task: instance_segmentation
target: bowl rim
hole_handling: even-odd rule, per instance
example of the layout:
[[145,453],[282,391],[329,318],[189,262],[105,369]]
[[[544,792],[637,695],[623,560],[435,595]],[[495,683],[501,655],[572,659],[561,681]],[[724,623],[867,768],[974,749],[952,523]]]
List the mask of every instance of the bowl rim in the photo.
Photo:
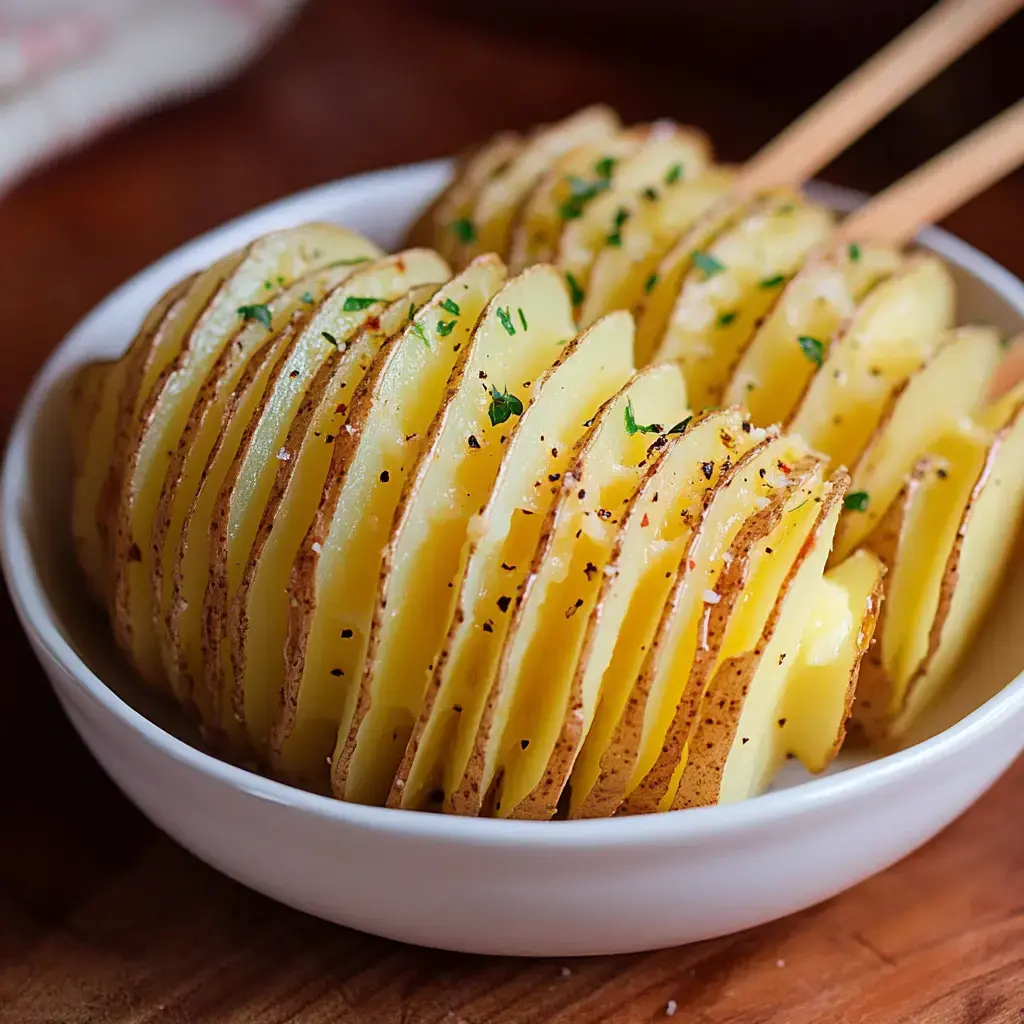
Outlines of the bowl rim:
[[[29,638],[63,669],[76,692],[100,712],[172,761],[252,798],[360,830],[483,847],[498,846],[571,849],[695,844],[713,838],[723,840],[864,796],[913,775],[980,742],[1013,715],[1024,712],[1024,671],[960,721],[921,743],[840,772],[734,804],[628,817],[547,822],[452,816],[355,804],[308,792],[221,760],[162,729],[121,698],[95,674],[63,635],[37,571],[18,509],[25,495],[31,444],[43,404],[59,378],[79,337],[138,288],[167,273],[171,265],[185,261],[192,252],[212,246],[228,249],[238,235],[258,235],[267,221],[299,223],[288,218],[313,206],[328,210],[345,200],[345,193],[380,187],[390,178],[441,176],[453,163],[449,160],[434,160],[365,173],[318,185],[256,208],[190,240],[142,270],[105,297],[75,325],[47,357],[20,406],[11,429],[0,477],[0,563],[15,610]],[[964,241],[939,228],[928,228],[919,235],[919,242],[981,281],[1024,316],[1024,281]],[[859,192],[814,182],[807,190],[817,199],[840,209],[851,209],[864,199]]]

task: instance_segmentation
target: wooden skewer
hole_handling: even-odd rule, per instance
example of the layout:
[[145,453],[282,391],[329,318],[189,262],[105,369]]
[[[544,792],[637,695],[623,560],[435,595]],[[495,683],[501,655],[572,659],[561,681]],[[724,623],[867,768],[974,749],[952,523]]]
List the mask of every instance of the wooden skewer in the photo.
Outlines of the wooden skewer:
[[839,240],[870,240],[896,246],[909,243],[922,227],[937,221],[975,196],[1024,162],[1024,99],[887,189],[849,217],[838,229]]
[[1024,0],[943,0],[809,109],[747,163],[739,187],[750,192],[802,183],[818,172],[862,134],[1024,5]]

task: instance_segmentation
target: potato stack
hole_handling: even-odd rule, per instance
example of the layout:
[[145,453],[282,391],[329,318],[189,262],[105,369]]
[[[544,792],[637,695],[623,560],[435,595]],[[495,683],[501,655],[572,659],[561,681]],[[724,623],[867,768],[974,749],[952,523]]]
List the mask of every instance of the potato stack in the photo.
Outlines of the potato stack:
[[954,328],[950,276],[935,258],[864,245],[831,246],[832,215],[793,192],[738,199],[698,133],[669,124],[624,130],[610,111],[594,107],[526,138],[502,135],[470,157],[410,234],[410,248],[390,257],[346,229],[316,223],[266,236],[175,286],[155,305],[124,357],[81,370],[72,402],[75,543],[88,586],[109,611],[115,637],[141,676],[193,712],[218,750],[296,784],[352,801],[463,814],[531,818],[607,816],[734,801],[761,791],[787,754],[821,771],[842,744],[859,674],[858,723],[871,737],[898,736],[949,675],[996,586],[1024,505],[1024,390],[983,402],[1001,344],[987,328]]

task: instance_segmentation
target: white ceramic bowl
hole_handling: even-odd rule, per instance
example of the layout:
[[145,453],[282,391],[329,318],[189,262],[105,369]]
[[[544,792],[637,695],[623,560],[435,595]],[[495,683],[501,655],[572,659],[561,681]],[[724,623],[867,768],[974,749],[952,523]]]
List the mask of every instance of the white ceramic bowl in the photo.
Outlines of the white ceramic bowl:
[[[122,352],[147,308],[170,283],[251,238],[279,227],[321,218],[343,223],[394,249],[413,213],[442,185],[451,168],[440,162],[374,173],[311,190],[248,215],[187,245],[130,280],[86,317],[50,358],[27,398],[10,439],[2,481],[2,564],[20,619],[68,717],[100,763],[134,803],[172,837],[219,870],[272,898],[335,922],[409,942],[475,952],[533,955],[571,955],[637,951],[717,936],[773,919],[826,899],[908,854],[965,810],[1023,750],[1024,737],[1024,635],[1024,562],[1019,559],[955,691],[922,728],[919,744],[865,764],[842,759],[827,777],[812,780],[791,765],[772,793],[743,804],[621,819],[546,823],[467,819],[349,805],[293,789],[210,757],[172,708],[159,704],[136,682],[113,648],[106,623],[86,599],[73,560],[67,519],[69,472],[64,417],[69,377],[81,362]],[[941,231],[929,231],[923,241],[947,259],[958,278],[961,320],[983,319],[1009,331],[1024,327],[1024,284],[973,249]],[[849,208],[856,196],[820,188],[819,198]]]

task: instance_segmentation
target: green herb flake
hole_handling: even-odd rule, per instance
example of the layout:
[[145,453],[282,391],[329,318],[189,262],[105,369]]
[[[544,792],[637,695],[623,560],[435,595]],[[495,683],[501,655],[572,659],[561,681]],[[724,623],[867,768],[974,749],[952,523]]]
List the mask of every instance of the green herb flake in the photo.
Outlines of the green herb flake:
[[327,268],[330,268],[342,266],[351,266],[371,261],[369,256],[361,256],[342,259],[327,264]]
[[644,291],[645,295],[649,295],[653,290],[657,284],[660,276],[656,273],[651,273],[646,280],[644,284]]
[[502,392],[492,385],[490,393],[491,401],[488,410],[489,419],[492,426],[496,426],[507,421],[512,415],[521,416],[524,409],[523,404],[518,397],[507,391]]
[[723,272],[726,268],[724,264],[711,254],[703,251],[698,250],[693,252],[691,258],[694,265],[702,271],[706,279],[713,277],[719,273]]
[[525,333],[528,329],[528,325],[523,308],[518,306],[518,313],[521,325]]
[[565,180],[569,187],[571,193],[570,198],[564,201],[559,208],[560,217],[565,220],[575,219],[580,217],[586,204],[609,187],[609,181],[605,179],[589,181],[574,175],[568,175]]
[[467,218],[459,218],[449,223],[449,228],[456,237],[459,242],[465,245],[469,244],[475,241],[477,236],[475,227],[471,220]]
[[794,212],[796,208],[795,204],[791,202],[788,202],[779,207],[776,212],[779,214],[788,214]]
[[673,185],[681,179],[683,170],[681,162],[671,165],[667,171],[664,178],[665,185]]
[[676,424],[667,431],[668,434],[676,434],[683,433],[692,420],[693,416],[688,416]]
[[577,307],[581,305],[585,298],[585,294],[574,275],[570,272],[566,272],[565,277],[569,288],[571,301],[573,306]]
[[851,262],[860,262],[862,252],[860,246],[856,243],[851,243],[848,247],[848,255]]
[[322,331],[321,336],[328,342],[332,345],[337,348],[338,346],[338,341],[334,335],[327,331]]
[[608,156],[603,158],[596,163],[594,167],[595,173],[602,179],[607,180],[611,178],[616,162],[616,158]]
[[785,276],[781,274],[778,274],[759,281],[758,287],[765,290],[777,288],[785,282]]
[[806,358],[820,368],[823,364],[824,352],[824,346],[821,341],[813,337],[805,335],[800,335],[797,340],[803,354]]
[[866,512],[870,503],[870,496],[868,492],[864,491],[850,492],[845,496],[843,504],[845,509],[858,512]]
[[450,321],[439,320],[437,324],[438,333],[442,337],[446,337],[450,335],[456,326],[458,321],[454,319]]
[[344,301],[342,307],[343,312],[363,311],[373,305],[384,301],[383,299],[376,297],[347,296]]
[[621,228],[624,223],[629,219],[631,215],[629,210],[624,207],[619,207],[615,215],[613,222],[615,229]]
[[497,316],[499,321],[507,333],[511,336],[516,335],[516,329],[513,323],[511,315],[508,307],[502,309],[498,307]]
[[265,304],[251,304],[242,306],[237,309],[238,315],[245,321],[256,321],[262,324],[268,331],[272,325],[272,318],[270,308]]
[[730,311],[719,314],[716,321],[716,325],[720,327],[724,327],[734,322],[738,314],[734,311]]
[[312,305],[315,301],[314,296],[309,291],[305,291],[300,298],[301,302]]
[[415,321],[410,324],[410,331],[417,337],[430,349],[430,341],[421,322]]
[[642,195],[645,199],[651,202],[657,201],[658,197],[658,192],[652,187],[648,187],[643,190]]
[[625,426],[627,435],[632,436],[638,433],[657,433],[660,429],[659,425],[655,423],[645,425],[637,424],[631,400],[628,400],[624,412]]
[[613,247],[621,247],[622,242],[621,232],[617,230],[606,236],[605,240],[606,244]]
[[460,316],[460,308],[451,298],[447,298],[439,304],[441,308],[455,316]]

